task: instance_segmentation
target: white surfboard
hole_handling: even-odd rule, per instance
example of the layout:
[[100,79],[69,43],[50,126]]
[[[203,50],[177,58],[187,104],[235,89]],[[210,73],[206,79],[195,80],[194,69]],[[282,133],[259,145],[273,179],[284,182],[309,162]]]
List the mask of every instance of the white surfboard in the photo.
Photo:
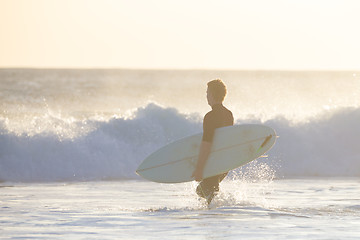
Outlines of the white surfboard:
[[[220,128],[216,129],[211,152],[204,169],[203,176],[205,178],[224,173],[246,164],[262,155],[274,145],[276,138],[276,132],[271,128],[263,125],[253,124],[238,125]],[[195,179],[191,176],[196,166],[198,157],[200,144],[202,139],[202,133],[184,138],[169,144],[156,151],[146,158],[139,166],[136,173],[148,180],[161,183],[177,183],[191,181]]]

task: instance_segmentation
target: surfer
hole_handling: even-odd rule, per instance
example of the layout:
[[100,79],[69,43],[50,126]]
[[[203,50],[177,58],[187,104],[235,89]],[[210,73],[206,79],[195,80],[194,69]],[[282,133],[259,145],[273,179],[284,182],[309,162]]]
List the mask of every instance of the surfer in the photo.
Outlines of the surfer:
[[209,205],[215,195],[219,190],[219,183],[226,177],[227,173],[225,173],[211,177],[203,179],[203,171],[207,161],[209,155],[211,151],[212,143],[215,131],[215,129],[222,127],[229,126],[233,125],[234,120],[232,112],[223,106],[223,101],[225,97],[227,92],[226,87],[222,80],[218,79],[211,81],[207,83],[207,100],[209,105],[211,106],[212,110],[205,115],[203,122],[203,132],[202,141],[200,147],[199,155],[196,168],[192,175],[196,181],[200,182],[196,190],[197,194],[201,197],[206,199]]

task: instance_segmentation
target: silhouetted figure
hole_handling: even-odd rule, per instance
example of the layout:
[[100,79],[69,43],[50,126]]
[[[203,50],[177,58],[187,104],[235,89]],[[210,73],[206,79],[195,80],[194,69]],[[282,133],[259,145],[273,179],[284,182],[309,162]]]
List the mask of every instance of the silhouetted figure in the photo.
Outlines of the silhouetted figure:
[[219,183],[226,177],[227,173],[226,173],[203,179],[203,170],[206,164],[209,154],[210,154],[213,140],[215,129],[222,127],[228,126],[232,126],[234,121],[233,115],[231,111],[224,107],[222,103],[226,95],[226,86],[221,80],[217,79],[211,81],[207,83],[207,99],[208,103],[213,109],[205,115],[203,122],[203,133],[202,142],[201,142],[198,160],[196,168],[192,175],[196,181],[201,181],[198,186],[196,190],[197,194],[201,197],[205,198],[209,205],[215,195],[219,190]]

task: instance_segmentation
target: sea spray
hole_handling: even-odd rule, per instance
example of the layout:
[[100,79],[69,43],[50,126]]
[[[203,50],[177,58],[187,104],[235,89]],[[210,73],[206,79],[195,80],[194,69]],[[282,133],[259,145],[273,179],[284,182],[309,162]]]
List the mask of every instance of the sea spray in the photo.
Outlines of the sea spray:
[[81,181],[113,179],[138,179],[134,171],[140,162],[151,153],[170,142],[202,131],[202,117],[210,109],[206,101],[206,82],[215,78],[222,78],[228,86],[228,94],[224,103],[233,113],[237,124],[260,123],[274,128],[279,137],[274,147],[267,154],[266,164],[276,169],[276,178],[311,177],[360,177],[359,135],[360,101],[359,74],[355,72],[293,72],[271,71],[225,71],[215,70],[173,71],[109,69],[0,69],[0,180],[7,181]]
[[227,206],[231,205],[246,206],[261,206],[267,208],[268,206],[267,197],[272,191],[271,185],[276,175],[276,170],[267,163],[262,160],[256,160],[238,169],[229,172],[227,177],[220,185],[221,190],[218,195],[214,200],[213,205],[218,206]]
[[263,122],[267,125],[274,128],[279,136],[276,146],[268,152],[269,158],[269,162],[277,161],[281,166],[278,171],[279,177],[314,177],[318,176],[327,177],[360,177],[360,157],[358,136],[360,136],[360,129],[359,125],[360,115],[360,108],[354,108],[342,108],[315,116],[304,123],[295,124],[283,118],[276,118]]
[[[2,126],[0,138],[0,180],[5,181],[80,181],[136,178],[135,169],[146,156],[169,142],[201,131],[201,124],[197,120],[179,113],[175,108],[163,108],[157,105],[150,104],[145,107],[138,109],[131,118],[113,118],[108,121],[86,121],[86,127],[93,130],[75,137],[63,138],[53,132],[45,131],[33,135],[13,133]],[[77,127],[85,122],[74,122]]]
[[[59,136],[55,132],[45,131],[31,135],[26,133],[19,134],[9,131],[4,120],[0,121],[0,180],[5,181],[78,181],[116,179],[137,179],[134,171],[144,158],[161,147],[171,142],[187,136],[201,132],[202,120],[200,116],[183,114],[174,108],[166,108],[152,103],[137,109],[130,118],[115,117],[104,121],[98,120],[76,121],[64,123],[64,127],[73,124],[78,132],[83,127],[91,130],[68,138]],[[274,147],[267,154],[266,163],[276,170],[276,177],[327,176],[340,176],[351,177],[360,176],[360,158],[357,139],[360,134],[358,123],[360,116],[360,108],[344,108],[331,113],[320,116],[306,123],[300,124],[294,124],[283,118],[276,118],[263,122],[255,119],[237,119],[236,124],[249,123],[262,123],[275,129],[279,137]],[[62,119],[58,118],[56,121],[60,127]]]

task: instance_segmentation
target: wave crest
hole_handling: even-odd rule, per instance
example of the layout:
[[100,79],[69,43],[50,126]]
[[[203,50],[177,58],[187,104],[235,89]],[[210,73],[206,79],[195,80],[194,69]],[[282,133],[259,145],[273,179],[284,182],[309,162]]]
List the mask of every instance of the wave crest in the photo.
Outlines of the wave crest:
[[[181,114],[176,108],[166,108],[152,103],[136,110],[129,118],[115,117],[107,121],[91,120],[75,122],[77,129],[90,124],[92,131],[70,138],[62,138],[53,132],[42,132],[31,135],[23,134],[16,134],[6,129],[4,122],[0,122],[0,180],[5,181],[25,182],[48,181],[85,181],[111,179],[132,179],[137,178],[134,172],[137,167],[146,156],[166,144],[180,138],[201,132],[201,117],[197,115],[189,115]],[[272,169],[276,169],[276,177],[321,176],[360,176],[360,155],[358,150],[360,131],[359,123],[360,115],[360,109],[354,108],[345,108],[324,115],[306,123],[295,125],[289,121],[280,117],[269,120],[263,123],[274,128],[280,137],[275,145],[268,154],[268,158],[257,160],[261,164],[265,163]],[[260,123],[260,120],[249,119],[237,120],[237,124],[248,123]],[[240,171],[251,171],[252,168],[245,168]]]

